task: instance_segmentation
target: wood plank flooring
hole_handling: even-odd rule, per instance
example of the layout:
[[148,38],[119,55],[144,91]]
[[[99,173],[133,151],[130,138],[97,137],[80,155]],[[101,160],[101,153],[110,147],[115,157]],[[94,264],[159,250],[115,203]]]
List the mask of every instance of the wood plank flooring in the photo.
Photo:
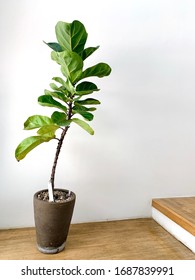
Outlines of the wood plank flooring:
[[91,223],[75,224],[71,225],[69,234],[65,250],[56,255],[46,255],[41,253],[36,249],[35,240],[35,228],[30,228],[7,230],[0,230],[0,259],[3,260],[85,260],[157,260],[195,260],[195,255],[186,247],[173,237],[153,220],[154,219],[148,218],[146,219],[142,219],[115,221]]
[[152,201],[152,206],[158,210],[170,219],[179,225],[190,233],[194,236],[195,236],[195,197],[176,197],[172,198],[168,198],[154,199]]

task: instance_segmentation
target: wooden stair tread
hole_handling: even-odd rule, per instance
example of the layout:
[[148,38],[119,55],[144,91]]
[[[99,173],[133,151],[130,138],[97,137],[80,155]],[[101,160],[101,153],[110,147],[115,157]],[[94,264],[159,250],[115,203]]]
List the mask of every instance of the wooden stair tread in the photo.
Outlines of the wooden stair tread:
[[153,199],[152,202],[152,206],[162,213],[170,219],[192,234],[194,237],[195,235],[195,197],[174,197],[172,198],[167,198]]

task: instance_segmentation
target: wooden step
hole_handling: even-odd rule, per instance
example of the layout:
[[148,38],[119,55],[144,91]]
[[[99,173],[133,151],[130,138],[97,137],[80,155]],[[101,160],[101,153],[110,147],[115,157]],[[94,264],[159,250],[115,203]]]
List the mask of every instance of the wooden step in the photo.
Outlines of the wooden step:
[[195,196],[191,197],[182,197],[164,198],[152,199],[152,216],[154,220],[155,220],[162,226],[179,240],[183,243],[195,253]]
[[195,236],[195,197],[177,197],[173,198],[155,199],[152,200],[152,206],[158,210],[170,219]]

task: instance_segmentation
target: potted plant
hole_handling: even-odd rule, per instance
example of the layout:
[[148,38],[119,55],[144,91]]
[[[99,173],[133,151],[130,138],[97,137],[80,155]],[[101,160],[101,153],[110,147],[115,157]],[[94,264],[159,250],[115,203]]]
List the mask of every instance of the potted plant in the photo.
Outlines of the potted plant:
[[99,100],[89,97],[93,93],[99,90],[97,86],[92,82],[88,81],[88,78],[93,76],[101,78],[110,74],[111,70],[110,66],[105,63],[100,63],[84,69],[84,61],[98,49],[98,47],[85,47],[88,35],[83,24],[76,19],[71,23],[59,21],[55,27],[57,42],[46,43],[52,50],[50,58],[60,65],[61,76],[53,77],[53,81],[50,85],[51,90],[45,89],[44,94],[38,97],[38,102],[41,106],[45,106],[55,108],[54,112],[50,116],[36,115],[30,116],[24,123],[24,129],[27,130],[37,129],[36,135],[24,139],[17,147],[15,152],[15,156],[18,161],[22,160],[27,154],[40,144],[53,140],[57,141],[57,145],[48,185],[48,189],[40,190],[34,195],[34,214],[38,249],[44,253],[56,253],[62,251],[64,248],[73,212],[76,196],[72,191],[64,189],[59,189],[55,187],[55,173],[59,155],[66,135],[70,126],[74,123],[93,136],[94,132],[88,122],[93,120],[93,113],[96,109],[96,105],[100,104]]

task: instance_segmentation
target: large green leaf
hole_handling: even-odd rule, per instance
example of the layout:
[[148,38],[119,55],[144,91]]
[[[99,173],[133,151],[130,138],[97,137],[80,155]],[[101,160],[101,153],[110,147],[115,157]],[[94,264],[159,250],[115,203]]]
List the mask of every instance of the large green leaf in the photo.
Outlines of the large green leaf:
[[25,130],[29,130],[42,127],[42,126],[49,125],[53,124],[53,123],[52,119],[46,116],[38,115],[34,115],[32,116],[31,116],[26,120],[24,124],[24,128]]
[[15,152],[15,156],[18,161],[22,160],[29,152],[39,145],[45,142],[47,142],[53,139],[54,137],[36,136],[32,136],[23,140],[17,147]]
[[80,21],[76,20],[72,22],[71,27],[71,36],[72,51],[73,51],[79,54],[80,53],[83,51],[85,44],[87,40],[88,35],[84,26]]
[[51,97],[53,96],[47,95],[43,95],[38,98],[38,103],[43,106],[52,107],[53,107],[63,110],[65,113],[67,110],[68,109],[64,106],[59,102],[58,102]]
[[95,47],[89,47],[83,50],[83,52],[81,54],[82,59],[84,60],[96,51],[99,47],[99,46]]
[[55,136],[55,134],[56,130],[60,128],[60,126],[53,124],[51,125],[46,125],[40,128],[37,132],[38,135],[49,137],[54,138]]
[[55,111],[52,115],[51,117],[52,121],[58,125],[63,126],[69,126],[71,122],[71,120],[67,120],[67,118],[66,114],[61,112]]
[[76,86],[76,95],[85,95],[93,93],[95,91],[99,91],[99,90],[95,84],[91,82],[85,81],[86,82],[82,82]]
[[59,64],[61,65],[61,70],[62,74],[74,84],[80,77],[82,74],[83,62],[81,58],[77,53],[70,51],[65,51],[58,53],[53,51],[51,54],[51,58]]
[[56,34],[57,39],[60,45],[65,49],[71,51],[73,51],[79,54],[80,53],[83,51],[87,38],[87,33],[83,24],[80,22],[76,20],[71,23],[68,23],[60,21],[57,23],[55,28]]
[[111,69],[109,65],[105,63],[99,63],[95,65],[86,69],[82,74],[79,79],[80,80],[84,78],[90,77],[92,76],[96,76],[100,78],[106,76],[107,76],[111,73]]
[[94,130],[84,121],[77,118],[73,118],[72,121],[73,122],[80,126],[82,128],[90,134],[93,135],[94,134]]
[[99,105],[100,103],[100,101],[96,99],[90,98],[88,98],[84,100],[79,100],[75,102],[76,106],[77,104],[82,105]]

